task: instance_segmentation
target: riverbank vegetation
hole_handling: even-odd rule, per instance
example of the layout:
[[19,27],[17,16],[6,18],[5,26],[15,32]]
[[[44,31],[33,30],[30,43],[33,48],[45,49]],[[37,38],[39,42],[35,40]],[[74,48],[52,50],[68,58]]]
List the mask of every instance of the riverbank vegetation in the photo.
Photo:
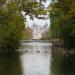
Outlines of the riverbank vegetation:
[[0,54],[0,75],[23,75],[22,67],[21,64],[19,56],[20,55],[16,53],[15,55],[15,53],[10,56],[1,56]]
[[[63,46],[66,50],[70,50],[74,48],[75,48],[75,1],[73,0],[52,0],[52,2],[50,6],[50,10],[51,24],[52,38],[55,39],[59,39],[59,40],[63,42],[61,44],[63,44]],[[60,42],[58,43],[60,44]]]
[[1,4],[2,2],[2,0],[0,2],[0,7],[1,5],[0,10],[0,52],[7,53],[11,53],[15,51],[19,46],[20,44],[19,43],[19,39],[20,41],[22,31],[24,27],[24,19],[19,8],[19,7],[16,2],[6,3],[6,0],[5,1],[3,0],[3,4]]
[[[16,0],[18,1],[14,0],[15,1],[11,0],[0,0],[0,52],[7,53],[7,54],[15,52],[19,47],[20,45],[20,41],[22,38],[23,34],[24,34],[24,38],[27,39],[29,39],[31,37],[30,33],[32,33],[27,31],[27,29],[24,33],[25,28],[25,17],[27,15],[29,15],[32,20],[33,18],[33,16],[38,17],[38,15],[46,14],[46,10],[44,10],[44,7],[41,3],[40,1],[40,3],[32,0]],[[23,17],[22,11],[26,12],[25,13],[25,16],[24,15]]]
[[32,38],[32,34],[33,32],[31,28],[27,27],[26,27],[23,32],[23,35],[22,40],[31,40]]
[[41,40],[50,40],[51,39],[50,34],[50,30],[43,32],[42,35]]

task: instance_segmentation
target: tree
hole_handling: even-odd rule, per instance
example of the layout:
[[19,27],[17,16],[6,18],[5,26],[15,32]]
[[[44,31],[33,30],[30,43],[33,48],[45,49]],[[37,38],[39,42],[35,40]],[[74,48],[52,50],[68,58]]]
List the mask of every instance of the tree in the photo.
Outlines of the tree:
[[32,29],[28,27],[26,27],[23,32],[23,36],[22,39],[24,40],[28,40],[32,39]]
[[[43,14],[47,13],[46,12],[44,9],[42,4],[38,2],[31,0],[10,0],[10,2],[7,0],[0,0],[0,51],[5,53],[9,53],[8,54],[16,51],[16,49],[18,49],[20,44],[20,40],[21,40],[25,24],[24,22],[24,18],[21,12],[22,11],[23,11],[27,14],[25,15],[30,15],[30,17],[34,15]],[[26,36],[27,32],[25,35],[26,38],[27,34]],[[40,6],[41,4],[41,8],[39,8]]]
[[0,42],[0,51],[5,53],[9,53],[7,54],[14,52],[15,52],[16,49],[18,49],[20,43],[19,43],[23,29],[24,29],[24,19],[21,13],[20,12],[17,4],[13,2],[9,3],[8,3],[5,8],[1,8],[0,13],[0,39],[1,37]]
[[[75,1],[73,0],[70,1],[66,0],[58,0],[56,1],[54,0],[51,5],[51,14],[50,12],[51,16],[51,26],[54,38],[58,38],[63,40],[64,42],[64,47],[68,49],[69,50],[74,47],[75,47],[75,35],[74,37],[75,33],[74,34],[75,31],[75,24],[74,26],[75,22],[74,23],[75,19],[75,9],[74,11],[75,7]],[[70,43],[74,42],[73,43],[73,44]]]
[[[30,15],[30,17],[32,20],[35,15],[36,18],[40,18],[41,20],[41,17],[38,17],[38,15],[46,15],[47,11],[47,10],[44,9],[44,6],[41,1],[42,1],[44,0],[40,0],[39,2],[32,0],[23,0],[22,3],[22,8],[21,6],[22,9],[25,13],[25,15]],[[42,18],[42,19],[43,19],[44,18]]]

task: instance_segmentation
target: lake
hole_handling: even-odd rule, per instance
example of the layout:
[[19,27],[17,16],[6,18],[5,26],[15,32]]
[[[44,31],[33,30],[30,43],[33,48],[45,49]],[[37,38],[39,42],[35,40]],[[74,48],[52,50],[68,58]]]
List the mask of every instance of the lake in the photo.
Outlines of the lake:
[[5,56],[1,56],[0,54],[0,75],[75,75],[75,59],[72,55],[72,58],[66,58],[65,56],[61,55],[61,53],[56,49],[58,48],[53,49],[52,47],[52,43],[44,42],[30,42],[26,43],[21,43],[21,46],[19,50],[17,50],[21,53],[19,54],[11,54],[13,55],[7,57]]

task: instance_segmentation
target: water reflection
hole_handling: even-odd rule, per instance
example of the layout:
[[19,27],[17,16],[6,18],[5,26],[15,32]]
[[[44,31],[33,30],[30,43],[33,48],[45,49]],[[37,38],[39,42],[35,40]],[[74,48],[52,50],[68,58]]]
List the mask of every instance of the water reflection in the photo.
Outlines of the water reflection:
[[36,42],[32,42],[30,43],[26,43],[22,44],[21,48],[20,49],[21,55],[19,56],[18,54],[14,54],[10,56],[6,57],[5,55],[1,56],[0,54],[0,75],[75,75],[75,55],[71,55],[68,57],[67,58],[64,54],[63,56],[61,49],[58,50],[57,48],[53,49],[51,49],[51,43],[44,43]]
[[75,56],[71,55],[69,57],[65,57],[67,56],[61,54],[61,52],[56,49],[52,51],[52,57],[53,61],[51,63],[51,68],[52,74],[50,75],[75,75]]
[[16,54],[11,55],[13,56],[8,56],[8,57],[4,55],[1,56],[0,54],[0,75],[24,75],[22,73],[21,64],[20,66],[19,56]]
[[36,53],[46,53],[44,52],[49,53],[50,53],[51,49],[50,51],[50,46],[52,46],[52,44],[50,43],[45,43],[35,42],[32,42],[28,43],[22,43],[22,45],[20,49],[22,53],[23,51],[23,53],[26,52],[31,54]]
[[64,73],[64,75],[75,75],[75,57],[74,56],[70,57],[72,56],[66,57],[64,55],[63,59],[62,64],[61,68],[62,66],[62,73]]
[[[50,75],[50,67],[51,63],[50,65],[51,57],[51,56],[50,52],[51,54],[50,43],[43,43],[37,42],[33,42],[31,43],[25,43],[21,45],[23,46],[22,50],[24,54],[22,56],[21,54],[21,59],[23,70],[23,75]],[[27,52],[24,51],[28,50],[27,51]]]

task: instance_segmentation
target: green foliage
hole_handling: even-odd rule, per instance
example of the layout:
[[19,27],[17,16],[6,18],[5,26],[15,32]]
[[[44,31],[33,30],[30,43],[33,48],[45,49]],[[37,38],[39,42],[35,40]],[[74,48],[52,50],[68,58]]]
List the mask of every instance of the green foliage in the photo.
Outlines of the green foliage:
[[0,39],[1,37],[0,42],[0,51],[5,52],[9,52],[7,53],[11,52],[14,52],[19,46],[19,42],[22,35],[21,36],[22,32],[23,28],[24,30],[24,19],[20,12],[18,10],[16,3],[9,3],[6,8],[7,9],[4,8],[0,10]]
[[32,39],[32,30],[30,28],[26,28],[23,32],[23,35],[22,40],[28,40]]
[[[66,46],[67,47],[71,48],[75,46],[75,21],[74,23],[75,19],[75,0],[57,0],[57,2],[53,1],[51,5],[51,9],[50,13],[51,17],[51,28],[53,33],[53,37],[56,38],[61,38],[64,42],[64,43]],[[71,44],[72,43],[74,44]]]
[[51,39],[50,35],[51,35],[49,30],[47,31],[42,33],[41,41],[42,40],[50,40]]
[[[45,15],[47,12],[48,11],[44,9],[44,5],[40,2],[38,2],[31,0],[26,0],[28,1],[23,0],[22,3],[22,9],[25,13],[26,11],[26,15],[30,15],[32,17],[33,14],[35,17],[38,17],[38,15]],[[39,0],[41,1],[43,0]]]
[[[21,13],[21,11],[25,11],[26,13],[26,15],[30,15],[31,19],[33,16],[33,15],[38,16],[40,13],[40,15],[44,14],[45,15],[46,14],[46,10],[44,10],[44,6],[42,5],[43,4],[32,0],[13,0],[15,1],[9,0],[11,1],[5,0],[0,0],[0,51],[10,53],[8,52],[13,52],[17,49],[18,49],[20,42],[19,44],[20,38],[21,40],[23,35],[22,35],[24,28],[25,23],[24,25],[24,19]],[[24,38],[28,39],[28,36],[30,39],[31,35],[30,36],[31,32],[27,32],[23,33],[25,34]],[[43,0],[39,0],[41,1]]]
[[0,6],[2,6],[6,1],[7,0],[0,0]]

